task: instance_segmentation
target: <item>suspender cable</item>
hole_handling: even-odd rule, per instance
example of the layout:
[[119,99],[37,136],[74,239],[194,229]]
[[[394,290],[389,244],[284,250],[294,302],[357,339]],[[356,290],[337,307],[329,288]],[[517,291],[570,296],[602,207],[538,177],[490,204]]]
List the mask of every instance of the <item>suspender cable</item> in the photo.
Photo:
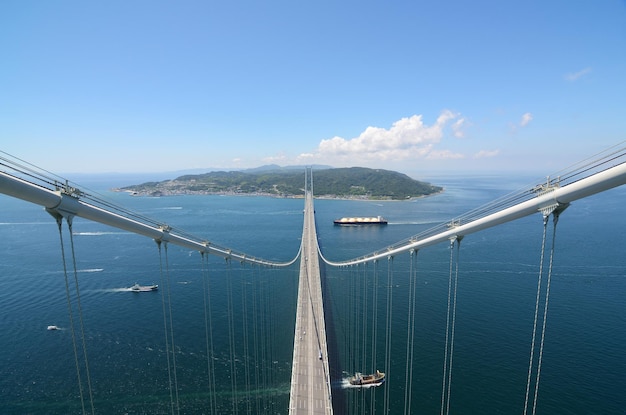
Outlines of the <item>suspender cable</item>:
[[[174,351],[173,337],[170,337],[171,327],[172,323],[171,318],[171,310],[169,290],[169,273],[164,271],[163,266],[162,245],[167,246],[167,242],[163,242],[160,240],[154,240],[157,244],[159,255],[159,259],[161,286],[165,289],[161,291],[164,331],[168,376],[170,399],[170,403],[171,413],[174,414],[178,409],[178,397],[175,373],[176,372],[175,363],[172,367],[172,361],[175,357],[170,358],[170,340],[171,342],[171,350]],[[174,398],[174,390],[176,390],[176,401]],[[167,249],[166,251],[166,262],[167,260]]]
[[408,308],[407,331],[406,360],[405,387],[405,399],[404,414],[407,415],[411,414],[411,406],[413,373],[414,351],[415,318],[416,306],[417,267],[416,262],[417,250],[410,250],[410,256],[409,279],[409,293]]
[[448,382],[447,401],[446,414],[449,414],[450,400],[451,389],[452,371],[453,353],[454,349],[455,329],[456,314],[458,281],[459,265],[460,245],[462,237],[457,237],[456,240],[457,244],[455,266],[454,293],[452,316],[450,347]]
[[[352,307],[351,307],[349,315],[350,323],[350,345],[349,349],[351,356],[351,367],[353,368],[352,372],[360,371],[363,369],[358,369],[360,360],[359,340],[360,324],[360,310],[359,308],[362,304],[359,297],[360,295],[360,284],[361,280],[359,277],[358,266],[351,266],[351,290],[350,299]],[[352,394],[353,407],[358,409],[358,394]]]
[[536,332],[541,293],[542,279],[544,259],[547,230],[547,226],[549,218],[549,214],[543,216],[543,231],[541,248],[540,263],[537,287],[535,308],[531,344],[527,381],[523,415],[526,415],[528,406],[530,387],[532,376],[532,371],[534,363],[534,351],[536,340]]
[[[271,283],[273,288],[269,290],[268,309],[269,323],[269,331],[267,336],[269,356],[268,366],[270,378],[272,407],[270,413],[274,414],[282,411],[283,407],[278,405],[280,404],[278,390],[274,387],[277,383],[277,373],[275,365],[273,362],[277,361],[276,352],[276,342],[278,330],[276,326],[279,319],[277,313],[277,309],[275,305],[279,301],[278,294],[279,292],[275,286],[276,280],[272,279]],[[319,331],[316,328],[316,336],[319,336]],[[318,346],[319,344],[319,337],[318,338]]]
[[274,342],[276,330],[275,324],[276,324],[274,301],[276,300],[275,295],[275,290],[273,285],[274,281],[268,281],[268,287],[266,301],[267,334],[265,336],[267,343],[266,349],[268,358],[267,357],[268,386],[271,391],[270,396],[270,405],[268,413],[276,413],[280,410],[277,406],[277,394],[274,387],[275,383],[275,376],[273,364],[274,360]]
[[[346,368],[348,372],[354,372],[355,368],[352,358],[352,346],[351,342],[353,337],[353,331],[351,323],[352,315],[354,311],[352,307],[353,295],[352,291],[354,282],[354,271],[352,267],[348,267],[345,269],[346,277],[346,282],[345,286],[349,291],[344,297],[344,301],[341,301],[339,305],[340,309],[339,313],[344,317],[340,320],[342,324],[341,335],[342,333],[342,356],[346,363]],[[350,400],[347,400],[347,404],[351,406],[354,396],[350,396]],[[350,406],[348,406],[348,414],[350,411]]]
[[[391,348],[392,344],[392,314],[393,292],[393,256],[388,256],[387,289],[386,333],[385,362],[385,370],[387,379],[389,379],[391,371],[391,358],[392,352]],[[389,395],[390,387],[384,387],[384,412],[385,414],[389,413],[390,400]]]
[[[378,320],[377,322],[378,314],[378,261],[374,259],[374,279],[373,283],[372,304],[372,334],[371,338],[372,350],[372,356],[371,360],[372,368],[377,368],[377,360],[376,356],[377,352],[377,332]],[[370,413],[373,414],[375,413],[375,399],[374,388],[371,389]]]
[[357,288],[359,279],[356,267],[352,266],[350,268],[350,282],[349,286],[350,292],[348,302],[349,309],[348,310],[348,346],[350,366],[354,372],[358,367],[357,358],[356,342],[358,334],[357,335],[358,303],[357,294],[358,290]]
[[558,210],[553,213],[553,230],[552,239],[548,272],[546,286],[546,290],[544,308],[540,346],[538,362],[533,404],[533,415],[536,413],[537,398],[540,378],[542,360],[544,343],[546,327],[551,278],[554,254],[556,235],[556,228],[560,212]]
[[73,237],[72,218],[70,215],[66,220],[68,225],[72,258],[75,285],[76,295],[76,300],[79,317],[79,323],[81,335],[83,354],[85,366],[85,370],[92,414],[96,413],[95,412],[90,374],[87,351],[85,339],[83,315],[81,302],[76,261]]
[[[363,301],[362,336],[362,352],[361,365],[364,369],[367,365],[366,361],[368,346],[368,335],[367,337],[368,329],[368,321],[369,309],[368,298],[367,267],[368,263],[364,263],[366,264],[356,266],[362,269],[363,288],[362,297]],[[365,402],[366,394],[361,393],[361,408],[363,412],[365,409]]]
[[[269,301],[269,292],[268,281],[259,281],[259,303],[258,301],[259,313],[260,341],[260,354],[261,382],[263,390],[267,392],[269,383],[268,374],[269,360],[267,348],[267,338],[269,331],[268,326],[269,324],[266,306]],[[271,402],[268,392],[263,394],[262,406],[264,409],[264,413],[268,413]]]
[[261,414],[261,399],[265,392],[260,382],[259,369],[260,363],[258,331],[259,324],[258,319],[258,290],[257,288],[260,284],[260,275],[259,268],[255,266],[256,274],[252,281],[253,290],[252,297],[253,320],[252,325],[253,329],[254,365],[254,383],[257,389],[259,389],[263,391],[255,397],[255,414]]
[[[350,266],[349,269],[348,290],[349,288],[348,299],[347,325],[346,329],[347,337],[346,335],[349,366],[353,372],[358,367],[356,359],[357,351],[355,350],[356,328],[357,308],[356,287],[358,276],[354,267]],[[354,403],[354,396],[353,401]]]
[[243,351],[244,371],[244,375],[246,386],[246,390],[245,394],[246,398],[246,413],[251,413],[251,403],[250,372],[249,368],[251,360],[249,355],[248,332],[247,306],[248,302],[247,297],[247,288],[246,290],[247,282],[245,276],[244,264],[242,261],[240,270],[241,280],[241,311],[242,317],[243,339]]
[[176,412],[180,415],[179,393],[178,391],[177,374],[176,351],[174,338],[173,319],[171,295],[171,282],[169,265],[168,244],[166,241],[163,245],[165,254],[166,276],[167,299],[169,315],[169,329],[171,344],[172,362],[174,385],[174,392],[176,407]]
[[215,384],[214,353],[213,348],[213,337],[212,318],[210,292],[210,288],[208,262],[208,255],[201,251],[203,290],[203,296],[205,324],[205,334],[207,361],[207,369],[209,402],[210,414],[217,414]]
[[451,308],[452,288],[453,262],[454,239],[450,239],[449,279],[448,286],[447,308],[446,323],[446,331],[444,351],[444,359],[442,383],[441,406],[440,414],[444,415],[446,406],[445,401],[447,385],[448,357],[449,336],[450,330],[450,320]]
[[62,215],[54,215],[58,226],[60,241],[61,251],[64,273],[66,293],[66,297],[68,308],[68,313],[72,338],[72,342],[74,354],[75,365],[79,390],[79,394],[82,408],[82,413],[86,414],[84,397],[80,367],[79,363],[75,332],[71,302],[71,297],[70,293],[65,252],[62,231]]
[[[444,362],[444,369],[442,385],[441,410],[441,414],[449,414],[451,389],[452,367],[452,360],[454,348],[455,321],[457,296],[458,276],[458,271],[460,244],[462,237],[455,237],[450,239],[450,258],[447,313],[446,326],[445,353]],[[454,261],[455,241],[457,246],[456,253],[456,258]]]
[[548,270],[545,291],[544,309],[540,342],[540,346],[535,383],[532,414],[535,414],[536,409],[540,375],[547,318],[549,296],[554,254],[556,235],[556,228],[560,214],[570,205],[568,204],[555,204],[542,210],[543,216],[543,231],[539,271],[533,327],[530,355],[525,398],[523,415],[527,415],[530,392],[530,386],[532,379],[532,375],[534,364],[534,351],[536,343],[536,335],[540,303],[542,287],[542,279],[546,245],[547,225],[551,214],[553,217],[553,227]]
[[228,316],[229,336],[230,358],[230,372],[231,384],[232,406],[233,415],[238,413],[237,390],[237,382],[235,362],[236,356],[235,350],[234,327],[233,305],[232,292],[232,262],[230,259],[226,259],[228,266],[227,291],[227,306]]

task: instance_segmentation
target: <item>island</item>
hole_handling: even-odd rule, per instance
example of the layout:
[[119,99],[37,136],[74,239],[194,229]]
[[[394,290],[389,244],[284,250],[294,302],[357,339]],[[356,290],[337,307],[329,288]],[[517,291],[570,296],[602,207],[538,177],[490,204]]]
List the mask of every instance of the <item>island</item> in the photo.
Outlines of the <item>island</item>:
[[[280,197],[304,197],[304,169],[286,168],[262,168],[238,171],[215,171],[202,174],[180,176],[175,179],[128,186],[116,190],[128,192],[137,196],[160,196],[190,194],[215,194],[260,195]],[[331,198],[377,200],[406,200],[440,193],[444,188],[413,179],[406,175],[395,171],[357,167],[349,168],[323,168],[313,171],[314,191],[316,198]]]

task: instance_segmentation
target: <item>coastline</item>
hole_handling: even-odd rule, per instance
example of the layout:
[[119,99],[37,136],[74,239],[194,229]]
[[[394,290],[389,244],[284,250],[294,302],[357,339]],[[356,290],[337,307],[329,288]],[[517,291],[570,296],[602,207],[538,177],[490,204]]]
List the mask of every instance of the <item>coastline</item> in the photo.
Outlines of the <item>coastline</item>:
[[[248,193],[229,191],[209,192],[211,191],[191,191],[187,189],[176,191],[168,190],[164,191],[160,190],[156,191],[146,192],[127,190],[119,188],[113,188],[109,191],[116,192],[127,193],[131,196],[136,197],[162,197],[187,195],[191,196],[206,195],[233,196],[268,197],[274,198],[297,199],[303,199],[304,195],[279,194],[266,192],[252,192]],[[426,198],[439,195],[445,192],[445,188],[442,187],[441,190],[433,193],[409,197],[402,199],[384,198],[364,196],[328,195],[316,195],[315,198],[322,200],[340,200],[363,201],[395,202],[410,201]]]

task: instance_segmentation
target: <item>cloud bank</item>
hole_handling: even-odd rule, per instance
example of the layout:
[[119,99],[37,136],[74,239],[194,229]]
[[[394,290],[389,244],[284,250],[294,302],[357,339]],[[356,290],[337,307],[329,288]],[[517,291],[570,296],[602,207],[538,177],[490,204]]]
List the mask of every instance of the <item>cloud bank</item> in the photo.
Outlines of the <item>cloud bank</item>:
[[298,156],[299,162],[321,162],[339,164],[350,164],[383,162],[422,159],[445,159],[464,158],[462,154],[452,152],[448,150],[435,148],[446,134],[448,128],[454,137],[463,138],[463,128],[465,121],[461,116],[448,110],[444,110],[432,125],[427,125],[423,122],[422,115],[415,115],[398,120],[388,129],[372,126],[368,127],[357,137],[349,139],[337,137],[322,140],[316,150],[310,153],[303,153]]

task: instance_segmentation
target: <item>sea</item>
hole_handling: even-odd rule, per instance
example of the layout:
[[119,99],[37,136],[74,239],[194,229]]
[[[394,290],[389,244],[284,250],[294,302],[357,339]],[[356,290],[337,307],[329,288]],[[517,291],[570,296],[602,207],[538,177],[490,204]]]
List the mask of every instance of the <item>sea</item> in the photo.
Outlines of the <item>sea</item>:
[[[545,300],[553,226],[550,222],[546,253],[541,263],[543,223],[540,213],[463,237],[453,256],[448,242],[365,265],[350,267],[323,267],[323,287],[335,413],[437,414],[445,401],[451,414],[504,414],[533,412],[548,414],[626,414],[626,210],[626,186],[573,202],[561,215],[555,231],[548,304]],[[261,267],[209,256],[75,217],[70,231],[39,206],[0,194],[0,412],[4,414],[185,414],[288,414],[299,266]],[[382,250],[506,195],[539,183],[534,177],[495,175],[443,175],[421,178],[446,190],[434,196],[404,201],[315,200],[317,231],[322,254],[330,261],[342,261]],[[83,185],[110,202],[218,245],[277,262],[289,262],[299,253],[304,200],[261,196],[199,195],[136,197],[110,188],[130,184],[85,177]],[[377,369],[387,373],[387,382],[373,389],[347,388],[345,379],[357,371],[370,374]],[[390,221],[387,226],[343,227],[332,225],[341,216],[380,216]],[[128,289],[132,284],[159,284],[159,291],[135,294]],[[532,347],[538,285],[540,290],[535,346]],[[450,333],[449,304],[454,305],[453,337]],[[449,297],[450,281],[456,281],[455,296]],[[544,308],[548,311],[541,345]],[[533,397],[538,376],[537,400]]]

